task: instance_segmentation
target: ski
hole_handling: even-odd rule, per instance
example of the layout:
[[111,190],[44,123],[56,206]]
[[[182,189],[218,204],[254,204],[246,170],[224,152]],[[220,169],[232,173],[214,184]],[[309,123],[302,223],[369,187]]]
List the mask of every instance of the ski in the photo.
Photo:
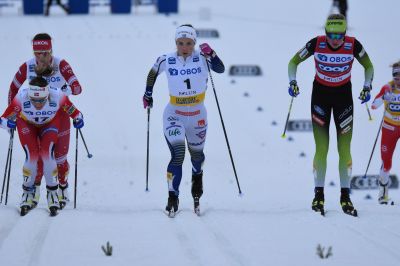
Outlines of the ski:
[[176,211],[176,212],[172,210],[170,211],[165,211],[167,210],[163,211],[165,215],[166,213],[167,217],[171,218],[175,218],[175,217],[180,211],[181,210]]
[[200,208],[199,199],[200,198],[196,197],[194,199],[194,213],[198,216],[200,216]]
[[20,209],[20,216],[24,216],[31,210],[33,209],[28,206],[22,206]]
[[198,216],[201,216],[200,208],[198,207],[194,209],[194,213]]
[[320,215],[325,217],[326,211],[322,208],[320,209],[313,209],[315,212],[320,214]]
[[354,217],[358,217],[358,214],[356,209],[352,209],[354,210],[347,210],[343,212],[346,214]]
[[20,210],[20,215],[23,216],[24,216],[32,210],[37,207],[37,204],[32,204],[32,206],[28,206],[26,205],[21,207]]
[[54,206],[53,206],[49,208],[51,218],[52,217],[57,216],[58,214],[58,207]]

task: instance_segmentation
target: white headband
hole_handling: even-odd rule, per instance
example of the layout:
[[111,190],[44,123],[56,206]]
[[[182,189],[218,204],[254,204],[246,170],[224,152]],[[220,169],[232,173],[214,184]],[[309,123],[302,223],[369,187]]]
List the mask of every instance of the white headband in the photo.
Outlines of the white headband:
[[194,28],[189,26],[181,26],[176,29],[175,38],[175,40],[182,38],[187,38],[192,39],[196,44],[196,40],[197,36],[196,32]]
[[400,67],[397,67],[393,68],[392,75],[393,73],[393,77],[394,76],[400,73]]

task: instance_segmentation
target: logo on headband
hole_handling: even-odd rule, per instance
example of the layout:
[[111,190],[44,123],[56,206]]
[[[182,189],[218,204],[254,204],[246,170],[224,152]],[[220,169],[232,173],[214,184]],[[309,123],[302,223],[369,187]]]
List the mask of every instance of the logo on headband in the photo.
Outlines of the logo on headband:
[[45,40],[35,40],[33,43],[33,45],[49,45],[49,42]]
[[48,51],[52,49],[52,47],[51,40],[34,40],[32,44],[33,44],[33,50],[36,51]]

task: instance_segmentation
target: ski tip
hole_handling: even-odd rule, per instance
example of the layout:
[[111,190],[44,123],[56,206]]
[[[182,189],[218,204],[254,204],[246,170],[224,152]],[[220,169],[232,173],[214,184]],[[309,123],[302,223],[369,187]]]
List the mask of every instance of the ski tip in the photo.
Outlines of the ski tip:
[[243,192],[240,191],[238,195],[239,197],[243,197],[244,196]]
[[286,138],[286,135],[281,135],[281,138]]
[[149,192],[149,189],[147,188],[146,187],[145,192]]
[[94,156],[91,154],[86,155],[89,157],[87,158],[92,158]]

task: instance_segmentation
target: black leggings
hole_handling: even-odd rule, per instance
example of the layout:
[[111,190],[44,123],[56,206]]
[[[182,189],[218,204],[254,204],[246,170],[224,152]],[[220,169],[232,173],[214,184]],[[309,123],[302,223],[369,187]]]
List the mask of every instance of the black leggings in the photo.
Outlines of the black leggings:
[[315,187],[324,187],[327,163],[327,155],[329,147],[329,127],[331,119],[331,113],[333,113],[337,136],[337,145],[339,156],[339,171],[341,187],[350,187],[350,181],[352,161],[350,150],[353,126],[353,103],[351,86],[350,82],[338,87],[327,87],[314,80],[311,104],[311,110],[313,130],[316,149],[314,160],[314,167]]

